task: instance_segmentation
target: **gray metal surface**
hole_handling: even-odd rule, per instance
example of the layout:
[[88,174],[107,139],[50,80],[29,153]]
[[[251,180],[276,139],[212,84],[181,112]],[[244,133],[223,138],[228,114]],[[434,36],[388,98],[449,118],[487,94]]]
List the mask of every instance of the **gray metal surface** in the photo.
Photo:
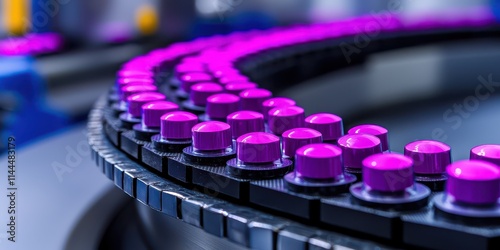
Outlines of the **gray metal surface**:
[[6,156],[0,157],[1,166],[0,185],[1,192],[0,205],[0,249],[96,249],[102,234],[114,216],[115,210],[121,207],[127,199],[126,195],[117,189],[96,168],[90,157],[90,150],[84,133],[86,127],[79,125],[50,135],[23,148],[18,148],[16,154],[17,218],[16,225],[16,243],[7,240],[6,227],[8,217],[7,210],[8,204],[6,199],[7,185],[7,161]]

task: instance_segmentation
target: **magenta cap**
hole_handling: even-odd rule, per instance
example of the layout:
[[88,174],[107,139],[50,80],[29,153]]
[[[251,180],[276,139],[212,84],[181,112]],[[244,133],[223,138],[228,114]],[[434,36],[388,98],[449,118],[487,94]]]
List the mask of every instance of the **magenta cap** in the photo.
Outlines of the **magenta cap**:
[[181,84],[181,88],[185,91],[190,92],[192,86],[196,84],[196,83],[207,82],[211,82],[212,80],[212,76],[206,73],[196,72],[194,73],[189,73],[185,74],[180,77]]
[[218,82],[223,85],[224,85],[235,82],[248,82],[249,80],[249,78],[245,76],[238,74],[231,74],[222,77],[218,79]]
[[232,137],[235,139],[244,134],[252,132],[264,132],[264,122],[263,115],[260,113],[252,111],[248,111],[244,110],[245,111],[238,111],[231,114],[227,116],[227,122],[231,127]]
[[495,164],[500,167],[500,145],[491,144],[487,144],[485,145],[480,145],[475,147],[471,149],[470,153],[470,157],[471,161],[473,159],[486,161]]
[[268,122],[269,128],[274,134],[278,135],[282,135],[287,130],[299,127],[303,127],[305,115],[304,114],[304,109],[300,107],[296,106],[289,106],[287,107],[280,107],[272,109],[268,112],[269,117],[268,118]]
[[220,93],[223,91],[223,87],[218,84],[214,83],[200,83],[193,85],[191,88],[190,95],[190,99],[193,104],[199,106],[206,106],[207,102],[207,98],[215,94]]
[[120,88],[123,86],[125,86],[133,84],[138,85],[142,84],[144,85],[149,84],[153,85],[154,84],[154,80],[150,78],[134,77],[127,77],[125,78],[118,78],[116,82],[117,87]]
[[127,100],[128,102],[128,113],[133,117],[141,117],[142,108],[142,104],[143,105],[149,102],[165,100],[166,96],[160,93],[156,92],[142,92],[144,93],[139,93],[129,96]]
[[217,66],[217,65],[213,67],[210,70],[214,77],[221,78],[225,76],[236,75],[240,74],[240,72],[236,69],[232,67],[227,65],[223,66]]
[[376,137],[372,135],[364,134],[356,134],[352,135],[344,135],[338,139],[338,146],[342,149],[344,162],[345,167],[352,168],[362,168],[362,161],[368,156],[382,152],[380,140]]
[[262,112],[262,110],[261,106],[264,101],[272,97],[272,93],[268,90],[264,89],[256,88],[254,89],[249,89],[242,91],[239,95],[241,99],[240,108],[242,110],[249,110],[258,112]]
[[263,132],[251,132],[243,135],[237,138],[237,159],[245,163],[269,163],[281,159],[280,141],[279,137],[275,136],[275,135]]
[[196,125],[192,128],[193,148],[197,150],[209,151],[226,149],[232,145],[230,124],[229,126],[227,123],[216,121],[206,121],[208,122],[203,122]]
[[335,140],[339,138],[343,135],[343,125],[342,118],[336,115],[328,113],[319,113],[308,116],[305,120],[305,127],[311,128],[321,132],[324,141],[328,141]]
[[121,99],[122,101],[126,101],[131,95],[144,92],[153,92],[157,91],[157,87],[153,85],[128,85],[123,87],[122,87],[120,93],[121,91]]
[[404,149],[404,155],[405,155],[413,159],[414,163],[414,172],[417,174],[440,174],[444,173],[446,168],[451,162],[451,149],[448,145],[438,141],[428,140],[422,140],[408,143]]
[[163,138],[170,140],[187,140],[191,139],[192,135],[191,128],[198,123],[198,117],[194,114],[188,112],[182,111],[175,111],[163,115],[160,119],[161,121],[161,126],[160,133]]
[[179,106],[176,104],[171,102],[165,101],[156,101],[148,103],[142,105],[142,122],[144,126],[149,127],[160,127],[160,118],[166,113],[167,113],[178,110]]
[[368,134],[373,135],[379,138],[381,142],[382,146],[382,151],[386,151],[389,150],[388,135],[388,130],[383,127],[376,125],[369,124],[366,124],[362,125],[356,126],[350,129],[349,128],[348,134]]
[[455,201],[471,204],[492,204],[497,202],[500,194],[500,171],[497,166],[491,163],[479,160],[463,160],[452,163],[446,168],[446,172],[448,175],[448,179],[446,183],[446,193],[454,198]]
[[362,170],[363,182],[365,186],[374,191],[387,192],[396,192],[403,191],[414,184],[413,167],[413,160],[406,156],[394,153],[381,153],[369,156],[362,161],[363,166]]
[[153,78],[154,76],[155,75],[151,72],[147,70],[128,69],[122,69],[117,72],[117,76],[118,78],[129,77],[142,77]]
[[244,82],[240,83],[230,83],[224,86],[226,92],[231,94],[238,95],[243,91],[249,89],[253,89],[257,88],[257,84],[249,82]]
[[203,64],[199,63],[182,63],[177,65],[176,64],[174,71],[175,75],[178,79],[182,77],[185,74],[199,72],[205,72],[205,68],[204,68]]
[[207,98],[206,111],[207,116],[212,119],[225,119],[230,114],[237,111],[239,107],[240,98],[235,95],[223,93],[219,93],[221,94],[216,94],[211,96]]
[[299,177],[314,179],[339,179],[343,176],[344,170],[343,172],[342,152],[339,147],[329,144],[318,143],[320,144],[311,144],[301,147],[296,151],[295,160],[295,172],[298,178]]
[[282,140],[283,154],[289,157],[293,158],[298,148],[308,144],[318,143],[322,143],[322,134],[315,130],[307,128],[294,128],[284,132],[282,135]]
[[296,105],[296,102],[293,100],[289,98],[281,97],[274,97],[263,102],[262,105],[262,113],[263,113],[266,120],[268,119],[268,113],[271,109],[279,107],[283,107],[294,106]]

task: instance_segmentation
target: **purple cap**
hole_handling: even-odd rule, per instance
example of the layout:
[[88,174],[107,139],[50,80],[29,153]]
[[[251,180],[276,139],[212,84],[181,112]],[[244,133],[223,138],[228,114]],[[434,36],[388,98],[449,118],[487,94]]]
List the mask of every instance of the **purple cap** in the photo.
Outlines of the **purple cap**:
[[176,77],[180,79],[183,75],[190,73],[201,72],[205,72],[205,68],[204,68],[203,64],[199,63],[183,63],[176,65],[174,70],[175,74]]
[[215,77],[220,78],[225,77],[223,76],[237,75],[241,73],[236,69],[230,66],[226,65],[214,65],[210,70]]
[[500,171],[497,166],[491,163],[479,160],[462,160],[451,164],[445,169],[448,175],[448,179],[446,183],[446,193],[454,198],[455,201],[471,204],[489,204],[496,203],[500,194]]
[[242,91],[239,95],[241,99],[240,109],[243,110],[249,110],[253,111],[260,112],[262,111],[261,106],[264,101],[272,97],[272,93],[268,90],[264,89],[256,88],[254,89],[249,89]]
[[245,76],[238,74],[230,74],[232,75],[227,75],[220,78],[219,78],[218,82],[223,85],[224,85],[235,82],[248,82],[249,80],[249,78]]
[[480,145],[475,147],[471,149],[470,153],[470,157],[471,161],[473,159],[486,161],[498,165],[496,166],[500,166],[500,145],[491,144],[488,144],[484,145]]
[[268,114],[269,115],[268,120],[269,129],[276,135],[282,135],[286,131],[290,129],[299,127],[303,127],[304,121],[304,109],[300,107],[296,106],[290,106],[286,107],[281,107],[275,108],[269,111]]
[[175,111],[163,115],[160,119],[161,119],[161,128],[160,132],[162,137],[166,139],[173,140],[186,140],[191,139],[192,135],[191,128],[198,123],[198,117],[194,114],[188,112],[182,111]]
[[279,137],[275,136],[275,135],[263,132],[251,132],[243,135],[237,138],[237,159],[245,163],[269,163],[281,159],[280,141]]
[[229,126],[227,123],[216,121],[206,121],[208,122],[203,122],[196,125],[192,128],[193,147],[197,150],[209,151],[226,149],[232,145],[230,124]]
[[364,134],[355,134],[353,135],[347,135],[343,136],[338,139],[338,146],[342,149],[344,162],[345,167],[352,168],[362,168],[362,161],[368,156],[382,152],[380,140],[376,137],[372,135]]
[[154,80],[150,78],[134,77],[126,77],[124,78],[118,78],[116,82],[116,86],[119,88],[133,84],[137,85],[142,84],[144,85],[147,84],[153,85],[154,84]]
[[328,113],[319,113],[308,116],[305,120],[305,127],[311,128],[316,130],[322,133],[324,141],[328,141],[335,140],[339,138],[343,135],[343,125],[342,118],[336,115]]
[[243,82],[241,83],[230,83],[224,86],[226,92],[229,93],[236,95],[238,95],[243,91],[249,89],[253,89],[257,88],[257,84],[249,82]]
[[160,118],[166,113],[167,113],[178,110],[179,106],[176,104],[171,102],[165,101],[156,101],[148,103],[142,105],[142,122],[144,126],[149,127],[160,127]]
[[279,107],[283,107],[294,106],[296,105],[296,102],[293,100],[289,98],[281,97],[274,97],[263,102],[262,105],[262,113],[263,113],[266,120],[268,119],[268,113],[271,109]]
[[298,178],[299,177],[314,179],[339,179],[343,176],[344,170],[343,172],[342,152],[339,147],[329,144],[318,143],[320,144],[311,144],[301,147],[296,151],[295,160],[295,172]]
[[389,149],[388,136],[388,130],[383,127],[376,125],[369,124],[365,124],[363,125],[359,125],[349,129],[348,134],[368,134],[373,135],[379,138],[381,142],[382,146],[382,151],[386,151]]
[[394,153],[380,153],[378,154],[372,155],[366,158],[362,162],[363,166],[362,171],[364,185],[370,189],[375,191],[388,192],[396,192],[403,191],[414,184],[413,167],[413,160],[406,156]]
[[121,99],[122,101],[126,101],[131,95],[144,92],[153,92],[157,91],[157,87],[153,85],[145,84],[147,85],[134,85],[126,86],[122,87],[120,92],[121,94]]
[[230,114],[238,110],[239,106],[240,98],[235,95],[223,93],[219,93],[221,94],[216,94],[211,96],[207,98],[206,111],[207,116],[212,119],[225,119]]
[[282,140],[283,154],[289,157],[294,157],[297,149],[307,144],[320,143],[322,142],[322,134],[314,129],[306,128],[294,128],[284,132],[282,135]]
[[190,98],[191,102],[195,105],[200,106],[206,106],[207,102],[207,98],[215,94],[219,93],[223,91],[223,87],[218,84],[214,83],[200,83],[196,84],[191,87]]
[[181,85],[182,89],[187,92],[190,92],[192,86],[196,84],[196,83],[207,82],[211,82],[212,80],[212,76],[206,73],[196,72],[194,73],[189,73],[185,74],[180,77]]
[[451,149],[448,145],[438,141],[426,140],[412,142],[406,145],[404,149],[404,155],[405,155],[413,159],[414,163],[414,172],[418,174],[440,174],[444,173],[446,168],[451,162]]
[[252,111],[248,111],[244,110],[245,111],[238,111],[231,114],[227,116],[227,123],[231,126],[232,136],[235,139],[244,134],[252,132],[264,132],[264,122],[263,115],[260,113]]
[[118,78],[129,77],[138,77],[153,78],[154,76],[152,72],[146,70],[128,69],[122,69],[117,72],[117,76]]
[[143,105],[150,102],[157,101],[165,100],[166,96],[160,93],[156,92],[142,92],[144,93],[140,93],[134,94],[128,97],[127,102],[128,100],[128,113],[133,117],[141,117],[142,108],[142,104]]

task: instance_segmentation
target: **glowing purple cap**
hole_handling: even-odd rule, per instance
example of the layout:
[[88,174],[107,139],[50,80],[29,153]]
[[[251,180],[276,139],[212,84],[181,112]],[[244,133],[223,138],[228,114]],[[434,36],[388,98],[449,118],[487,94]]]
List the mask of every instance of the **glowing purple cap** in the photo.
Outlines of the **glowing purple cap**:
[[207,98],[215,94],[220,93],[223,91],[223,87],[218,84],[214,83],[199,83],[192,86],[191,89],[190,95],[190,99],[192,103],[198,106],[206,106],[207,102]]
[[268,114],[270,110],[274,108],[281,107],[295,106],[296,104],[297,103],[293,100],[289,98],[281,97],[275,97],[267,100],[262,103],[262,113],[263,113],[266,120],[268,119]]
[[207,98],[206,111],[207,116],[212,119],[225,119],[230,114],[237,111],[239,107],[240,98],[235,95],[223,93],[219,93],[221,94],[216,94],[211,96]]
[[339,147],[329,144],[324,144],[320,143],[318,144],[311,144],[301,147],[296,151],[295,160],[295,172],[298,178],[299,177],[314,179],[341,179],[344,173],[343,169],[342,152]]
[[308,116],[305,120],[305,127],[311,128],[321,132],[324,141],[328,141],[335,140],[339,138],[343,135],[343,125],[342,118],[336,115],[328,113],[319,113]]
[[221,78],[225,76],[236,75],[240,74],[240,72],[236,69],[231,66],[225,65],[216,65],[212,67],[211,67],[210,71],[212,72],[213,76],[218,77],[216,78]]
[[243,82],[241,83],[230,83],[224,86],[226,92],[229,93],[236,95],[238,95],[243,91],[249,89],[253,89],[257,88],[257,84],[249,82]]
[[175,111],[163,115],[160,119],[161,121],[161,126],[160,133],[163,138],[170,140],[186,140],[191,139],[192,135],[191,129],[198,123],[198,117],[194,114],[188,112],[182,111]]
[[282,140],[283,154],[289,157],[294,157],[297,149],[307,144],[320,143],[322,142],[322,134],[314,129],[304,128],[295,128],[285,131],[282,135]]
[[160,93],[156,92],[142,92],[144,93],[139,93],[132,95],[127,99],[128,103],[128,113],[133,117],[141,117],[142,108],[142,104],[143,105],[149,102],[157,101],[166,100],[166,96]]
[[150,78],[136,77],[125,77],[123,78],[118,78],[116,82],[116,86],[120,89],[121,87],[131,85],[133,84],[138,85],[142,84],[143,85],[149,84],[152,85],[154,84],[154,80]]
[[455,199],[455,201],[471,204],[491,204],[497,202],[500,194],[500,171],[498,167],[491,163],[479,160],[462,160],[451,164],[445,169],[448,175],[448,179],[446,183],[446,193]]
[[343,136],[338,139],[338,146],[342,149],[344,162],[345,167],[352,168],[362,168],[362,161],[368,156],[382,152],[380,140],[376,137],[372,135],[364,134],[351,134]]
[[196,125],[192,128],[193,147],[197,150],[209,151],[226,149],[232,145],[230,124],[229,126],[227,123],[216,121],[206,121],[208,122],[203,122]]
[[273,162],[281,158],[280,142],[280,138],[272,134],[261,132],[251,132],[243,135],[237,138],[237,159],[245,163],[268,163]]
[[488,144],[484,145],[480,145],[475,147],[471,149],[470,153],[470,157],[471,161],[473,159],[486,161],[495,164],[495,165],[500,166],[500,145],[491,144]]
[[261,106],[264,101],[272,97],[272,93],[269,90],[257,88],[255,89],[249,89],[242,91],[239,95],[241,99],[241,110],[249,110],[259,112],[263,111],[262,110]]
[[440,174],[444,173],[446,168],[451,162],[451,149],[448,145],[438,141],[426,140],[412,142],[406,145],[404,149],[404,155],[405,155],[413,159],[414,163],[414,172],[418,174]]
[[263,115],[260,113],[252,111],[248,111],[244,110],[245,111],[238,111],[231,114],[227,116],[227,123],[231,126],[232,136],[235,139],[244,134],[252,132],[264,132],[264,122]]
[[227,75],[220,78],[219,78],[218,82],[223,85],[224,85],[235,82],[248,82],[249,80],[249,78],[245,76],[238,74],[230,74],[232,75]]
[[185,91],[189,93],[191,89],[192,86],[198,83],[205,82],[211,82],[212,80],[212,76],[206,73],[194,72],[196,73],[189,73],[185,74],[180,77],[181,85],[182,89]]
[[296,106],[289,106],[287,107],[281,107],[275,108],[269,111],[268,116],[269,114],[268,121],[269,128],[275,135],[282,135],[286,131],[290,129],[299,127],[303,127],[305,117],[303,108]]
[[160,127],[160,118],[166,113],[167,113],[178,110],[179,106],[176,104],[171,102],[165,101],[157,101],[153,102],[150,102],[143,105],[142,106],[142,122],[144,126],[149,127]]
[[362,171],[364,185],[371,190],[385,192],[396,192],[403,191],[414,184],[413,167],[413,160],[406,156],[394,153],[379,153],[368,157],[362,161],[363,166]]
[[204,68],[203,64],[199,63],[182,63],[177,65],[176,65],[174,70],[175,76],[179,79],[184,75],[190,73],[201,72],[205,72],[205,68]]
[[147,85],[129,85],[122,87],[120,92],[121,94],[121,99],[122,101],[126,101],[131,95],[144,92],[153,92],[157,91],[157,87],[153,85],[145,84]]
[[369,124],[365,124],[363,125],[355,126],[348,131],[348,134],[368,134],[373,135],[379,138],[381,142],[383,151],[387,151],[389,149],[388,136],[388,130],[383,127],[376,125]]
[[118,78],[131,77],[136,77],[153,78],[154,76],[152,72],[146,70],[130,69],[122,69],[117,72],[117,76]]

